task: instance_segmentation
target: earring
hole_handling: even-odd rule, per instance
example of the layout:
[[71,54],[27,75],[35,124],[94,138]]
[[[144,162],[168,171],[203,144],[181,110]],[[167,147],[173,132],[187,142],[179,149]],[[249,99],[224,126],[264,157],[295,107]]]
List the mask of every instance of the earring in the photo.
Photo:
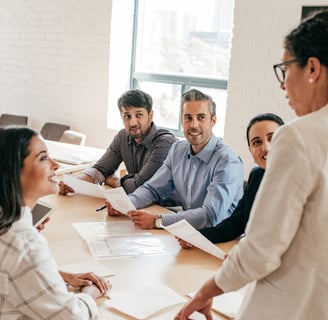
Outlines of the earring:
[[312,84],[313,82],[314,84],[314,79],[313,78],[309,78],[308,81],[308,83]]

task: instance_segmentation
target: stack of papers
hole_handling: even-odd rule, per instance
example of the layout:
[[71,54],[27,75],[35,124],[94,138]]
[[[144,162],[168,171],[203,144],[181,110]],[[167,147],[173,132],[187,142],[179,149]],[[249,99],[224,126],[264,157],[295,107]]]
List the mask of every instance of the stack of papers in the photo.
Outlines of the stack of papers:
[[92,255],[96,259],[104,259],[116,257],[134,257],[142,255],[155,255],[166,254],[166,249],[161,240],[149,232],[138,228],[130,221],[120,221],[118,222],[100,222],[78,223],[73,223],[73,226],[79,234],[86,242]]
[[81,238],[85,240],[90,238],[105,237],[129,236],[138,235],[150,235],[152,234],[148,231],[138,228],[129,220],[129,221],[104,222],[93,222],[77,223],[73,223],[73,226],[79,234]]
[[152,235],[140,235],[138,236],[110,237],[105,238],[101,238],[87,239],[86,241],[90,251],[93,257],[97,259],[105,259],[115,257],[137,257],[143,255],[158,255],[167,254],[164,246],[160,239]]
[[77,165],[73,165],[61,163],[60,162],[59,167],[56,171],[56,175],[59,175],[71,173],[78,171],[80,171],[84,169],[89,167],[91,165],[90,163],[86,163]]
[[54,155],[53,158],[54,160],[59,162],[68,164],[77,165],[93,162],[97,161],[98,157],[87,153],[82,152],[74,153],[72,155],[71,151],[70,153],[67,153],[59,155]]

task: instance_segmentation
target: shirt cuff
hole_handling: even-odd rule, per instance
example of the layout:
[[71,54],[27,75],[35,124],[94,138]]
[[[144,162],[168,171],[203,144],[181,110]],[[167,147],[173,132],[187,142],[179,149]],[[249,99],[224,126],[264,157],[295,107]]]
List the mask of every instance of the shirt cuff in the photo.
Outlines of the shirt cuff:
[[85,304],[89,311],[89,318],[90,320],[94,320],[98,319],[99,314],[97,305],[93,298],[87,294],[82,293],[78,293],[77,295],[80,300]]
[[184,219],[185,218],[175,213],[170,213],[172,214],[163,214],[162,217],[162,224],[163,226],[167,226]]
[[105,182],[105,178],[101,172],[95,168],[87,168],[89,169],[85,169],[82,173],[87,175],[91,177],[94,181],[96,181],[101,184],[104,182]]

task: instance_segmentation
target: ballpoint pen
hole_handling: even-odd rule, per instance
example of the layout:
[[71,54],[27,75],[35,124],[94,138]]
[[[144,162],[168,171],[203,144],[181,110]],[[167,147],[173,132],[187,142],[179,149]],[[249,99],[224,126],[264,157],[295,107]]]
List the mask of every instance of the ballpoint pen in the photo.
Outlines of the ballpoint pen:
[[97,212],[104,210],[106,208],[106,204],[96,209],[96,213]]

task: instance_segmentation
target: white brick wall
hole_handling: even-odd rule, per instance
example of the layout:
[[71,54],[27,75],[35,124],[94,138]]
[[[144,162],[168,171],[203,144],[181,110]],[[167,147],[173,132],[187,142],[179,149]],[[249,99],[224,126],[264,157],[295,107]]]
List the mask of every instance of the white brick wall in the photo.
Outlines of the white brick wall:
[[[106,146],[111,132],[106,129],[107,95],[108,83],[109,39],[111,1],[106,0],[0,0],[0,112],[8,112],[29,115],[29,125],[39,130],[44,122],[48,121],[64,123],[70,125],[73,130],[81,131],[87,133],[87,138],[93,145]],[[98,136],[103,137],[105,141],[98,141]]]
[[255,165],[248,150],[245,134],[247,124],[252,117],[259,113],[268,112],[278,113],[286,121],[291,120],[295,116],[285,98],[285,94],[280,88],[273,71],[273,64],[280,62],[282,53],[283,37],[298,24],[301,18],[301,9],[302,5],[328,5],[328,1],[318,1],[314,4],[312,0],[300,0],[288,1],[280,0],[272,1],[254,0],[250,1],[242,0],[235,0],[234,38],[233,39],[229,82],[228,95],[228,104],[225,128],[225,141],[233,146],[245,163],[245,177],[247,177],[250,169]]

